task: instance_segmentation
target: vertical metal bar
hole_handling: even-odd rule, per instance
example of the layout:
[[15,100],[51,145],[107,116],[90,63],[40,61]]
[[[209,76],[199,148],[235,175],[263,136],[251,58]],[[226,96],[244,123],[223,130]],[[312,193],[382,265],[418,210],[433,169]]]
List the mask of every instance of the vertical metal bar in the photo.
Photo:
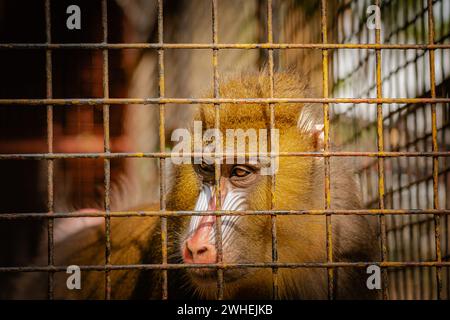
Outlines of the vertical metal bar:
[[[427,215],[424,220],[424,226],[425,232],[424,232],[426,243],[423,247],[425,248],[424,261],[430,261],[432,258],[431,247],[432,235],[431,237],[432,230],[432,226]],[[433,294],[432,285],[434,281],[433,280],[432,268],[420,268],[424,270],[424,278],[427,277],[427,280],[424,280],[423,283],[424,292],[427,299],[433,299]],[[429,173],[429,163],[428,158],[424,160],[425,164],[424,173],[427,177],[425,181],[425,185],[426,201],[425,208],[430,208],[430,193],[428,171]],[[422,110],[425,127],[424,132],[425,134],[427,131],[428,117],[426,108],[423,106]],[[423,139],[424,150],[429,151],[428,144],[428,138]],[[422,70],[426,70],[426,62],[424,58],[424,69]],[[425,35],[425,25],[423,28],[424,37]],[[423,20],[425,24],[425,19],[423,19]]]
[[[50,159],[51,160],[47,160],[47,189],[48,193],[47,206],[47,210],[50,215],[54,212],[54,161]],[[51,49],[46,49],[46,95],[47,99],[51,99],[53,96],[52,79],[52,53]],[[54,266],[54,218],[49,218],[47,222],[48,240],[48,266]],[[47,105],[46,113],[47,129],[47,146],[49,154],[53,153],[53,105]],[[47,44],[51,44],[51,15],[50,0],[45,0],[45,12],[46,34],[46,40]],[[48,272],[48,299],[54,299],[54,272]]]
[[[425,232],[422,232],[422,225],[419,225],[419,258],[421,261],[425,261],[428,259],[426,251],[424,256],[422,252],[423,247],[430,248],[429,243],[428,236],[430,231],[428,221],[424,225]],[[420,268],[420,275],[421,279],[419,289],[420,287],[420,299],[427,299],[426,290],[427,286],[425,280],[426,276],[430,273],[428,268]],[[426,21],[422,17],[420,26],[421,42],[426,42]],[[425,135],[427,131],[427,115],[425,105],[421,105],[421,112],[424,125],[423,134]],[[426,198],[425,208],[430,208],[429,201],[430,197],[429,196],[428,179],[424,181],[425,189],[425,200]],[[418,1],[419,5],[418,6],[419,12],[423,13],[426,9],[424,1]],[[428,159],[424,159],[424,172],[426,176],[429,172],[428,163]],[[423,139],[423,150],[428,152],[427,139]],[[421,240],[424,233],[425,235],[426,243],[423,245]],[[426,61],[427,60],[423,59],[423,69],[421,70],[426,70]],[[422,82],[422,89],[425,90],[425,84],[426,83]],[[424,218],[427,220],[427,217]]]
[[[439,159],[437,156],[433,156],[433,208],[438,210],[439,206],[438,182],[439,176]],[[429,52],[430,82],[431,98],[436,98],[435,64],[435,50],[430,48]],[[435,258],[437,262],[442,262],[441,249],[440,215],[434,215],[435,229],[435,250],[436,248]],[[432,152],[438,152],[437,131],[436,102],[431,104],[432,126]],[[434,25],[433,4],[433,0],[428,0],[428,44],[434,44]],[[439,301],[442,297],[442,267],[436,267],[437,298]]]
[[[389,226],[390,232],[387,234],[386,245],[392,245],[393,250],[390,251],[386,259],[395,261],[399,261],[399,254],[401,246],[401,232],[399,232],[400,227],[397,224],[396,216],[391,216],[386,217],[386,225]],[[399,189],[400,179],[394,179],[396,174],[398,178],[400,176],[399,172],[394,169],[394,164],[400,165],[398,158],[393,159],[389,158],[390,159],[385,159],[383,164],[391,168],[391,174],[388,193],[384,200],[384,206],[390,208],[396,208],[395,199],[396,189],[402,191]],[[402,291],[400,275],[402,270],[395,268],[389,276],[391,288],[392,288],[391,297],[393,299],[402,299]],[[390,83],[396,80],[389,76],[388,80],[390,85],[386,89],[385,95],[390,96],[395,96],[395,86]],[[394,106],[388,104],[388,134],[394,125],[394,118],[390,115]],[[399,56],[392,50],[387,50],[385,53],[386,61],[399,61],[394,60]],[[389,10],[391,21],[395,21],[396,10]],[[394,151],[390,139],[388,139],[389,144],[388,149],[391,148],[390,151]],[[398,187],[393,184],[397,181]],[[391,241],[388,240],[390,235]],[[402,207],[400,203],[398,207]],[[378,158],[376,162],[378,165]],[[388,137],[392,137],[389,134]]]
[[[395,250],[398,245],[398,236],[396,220],[394,216],[388,216],[386,219],[386,224],[390,227],[390,231],[387,235],[386,241],[387,245],[392,245],[393,250],[390,251],[387,259],[397,261],[397,250]],[[401,299],[401,293],[400,282],[397,269],[393,269],[393,273],[389,274],[390,284],[392,289],[391,294],[391,299]],[[390,169],[392,170],[388,194],[385,198],[385,207],[391,208],[395,208],[394,197],[394,181],[395,169]],[[391,50],[386,50],[385,55],[387,61],[393,60],[395,53]],[[385,95],[389,96],[389,95],[393,96],[394,90],[394,85],[389,85],[386,89]],[[392,168],[395,159],[385,159],[385,164]],[[393,120],[393,117],[389,117],[388,128],[388,133],[391,128],[391,124]],[[392,20],[395,13],[390,9],[390,19]],[[391,104],[388,107],[388,113],[391,113]],[[378,165],[378,159],[374,162]],[[389,138],[388,140],[389,144],[391,142]],[[390,77],[387,81],[391,81]],[[378,171],[377,173],[377,179],[378,177]]]
[[[216,216],[215,231],[216,236],[215,241],[217,253],[217,264],[223,264],[222,232],[221,216],[218,213]],[[215,186],[216,210],[221,210],[221,192],[220,188],[221,168],[221,160],[218,155],[215,158]],[[213,48],[213,82],[214,98],[220,98],[219,85],[218,62],[218,48]],[[214,44],[218,44],[218,0],[212,0],[212,36]],[[217,268],[217,299],[222,300],[223,296],[224,287],[223,272],[223,268]],[[220,130],[220,103],[214,103],[215,113],[215,129]],[[223,150],[216,150],[216,152],[220,152]]]
[[[274,213],[271,217],[272,245],[272,262],[278,262],[277,237],[277,217]],[[269,44],[273,43],[273,21],[272,0],[268,0],[267,3],[267,40]],[[273,49],[268,49],[269,65],[269,91],[270,98],[274,98],[274,56]],[[274,267],[272,269],[273,291],[273,299],[278,299],[278,268]],[[273,210],[275,206],[274,200],[275,196],[276,177],[274,172],[271,177],[271,210]],[[270,112],[270,133],[275,129],[275,105],[272,103],[269,104]],[[273,142],[271,138],[270,140],[271,160],[273,156],[272,152],[273,146]]]
[[[406,244],[404,240],[404,232],[407,224],[406,220],[407,216],[399,216],[398,219],[400,222],[398,232],[400,241],[397,243],[400,248],[399,253],[400,261],[407,261]],[[395,159],[398,170],[397,174],[398,194],[398,201],[399,205],[398,208],[404,208],[403,203],[404,201],[402,183],[402,162],[407,162],[407,168],[409,168],[409,157],[405,159],[404,158],[396,157]],[[402,151],[403,147],[405,148],[404,152],[408,152],[409,132],[407,125],[408,119],[408,114],[405,110],[398,113],[398,129],[400,130],[403,123],[405,130],[405,145],[403,146],[400,140],[397,142],[398,146],[398,151]],[[403,284],[402,288],[403,292],[403,299],[409,299],[408,296],[408,267],[399,268],[398,277],[402,277]],[[396,96],[401,96],[401,80],[399,75],[395,76],[396,86]],[[401,69],[400,52],[398,51],[394,51],[395,57],[395,65],[397,69]],[[400,3],[396,2],[392,6],[391,12],[395,12],[394,17],[397,17],[400,7]],[[403,12],[403,17],[404,21],[399,22],[402,27],[407,25],[408,16],[407,12]],[[399,31],[395,35],[398,43],[400,43]],[[406,62],[406,50],[402,51]],[[393,110],[396,110],[401,107],[396,105]],[[389,114],[391,109],[392,105],[389,105]],[[408,83],[408,79],[406,78],[404,83]],[[389,119],[394,118],[389,115]],[[406,97],[408,94],[406,91]]]
[[[160,98],[165,97],[165,86],[164,63],[164,49],[160,48],[158,51],[158,94]],[[166,209],[166,198],[165,191],[166,193],[165,168],[165,158],[159,158],[160,174],[160,210],[165,211]],[[161,242],[162,262],[163,266],[167,264],[167,246],[168,242],[167,225],[167,217],[160,217],[161,227]],[[159,126],[160,148],[161,153],[165,152],[165,103],[159,103]],[[158,0],[158,40],[159,44],[163,44],[164,40],[163,25],[163,0]],[[162,299],[164,300],[168,299],[168,273],[167,269],[162,269]]]
[[[105,216],[105,265],[110,265],[111,261],[111,244],[110,211],[110,158],[104,158],[104,184],[105,194],[104,198]],[[110,153],[110,118],[109,105],[105,104],[103,108],[104,144],[104,151],[106,154]],[[109,66],[108,57],[108,49],[103,49],[103,78],[102,76],[103,94],[104,99],[109,98],[109,75],[108,64]],[[102,0],[102,18],[103,40],[104,45],[108,42],[108,27],[107,4],[107,0]],[[111,283],[110,270],[105,270],[105,299],[111,299]]]
[[[409,234],[410,240],[410,256],[411,260],[420,260],[419,245],[415,246],[417,243],[414,238],[419,238],[420,230],[420,224],[417,229],[416,224],[420,218],[413,215],[410,215],[409,221],[411,225]],[[416,194],[416,202],[414,207],[413,200],[413,194],[410,190],[410,209],[419,209],[419,185],[417,182],[417,178],[420,172],[418,158],[414,158],[413,157],[411,167],[408,162],[408,169],[414,171],[416,176],[416,180],[412,176],[408,176],[408,183],[414,183]],[[420,299],[420,288],[421,284],[420,268],[412,268],[411,272],[412,284],[418,283],[419,293],[414,284],[413,288],[412,299],[415,300]],[[412,146],[413,151],[418,151],[418,145],[417,141],[418,137],[418,121],[416,104],[414,105],[413,114],[412,113],[414,126],[413,137],[414,144]],[[417,75],[418,74],[417,57],[417,51],[414,63],[414,75],[416,75],[416,79],[420,79]],[[414,41],[418,42],[418,32],[417,27],[414,23]],[[406,16],[409,17],[409,6],[406,6]],[[416,85],[414,94],[417,94],[418,83]],[[416,10],[412,7],[412,13]],[[407,55],[405,50],[405,56]]]
[[[384,210],[385,206],[384,199],[385,195],[384,184],[384,160],[382,157],[378,157],[378,186],[379,208]],[[383,107],[380,102],[377,106],[377,146],[378,152],[384,152],[383,126]],[[380,240],[381,250],[381,258],[384,263],[387,258],[386,231],[386,222],[384,214],[379,216],[380,232],[381,236]],[[382,66],[381,61],[381,49],[376,49],[376,76],[377,98],[382,99],[382,79],[381,70]],[[388,282],[387,269],[382,269],[382,291],[383,299],[388,299]],[[376,44],[381,44],[381,29],[376,29]],[[380,7],[380,0],[376,0],[376,5]]]
[[[411,235],[411,240],[412,242],[411,247],[417,258],[417,262],[421,260],[421,231],[420,216],[416,216],[412,215],[411,219],[411,223],[414,223],[415,226],[411,228],[416,240]],[[423,277],[422,279],[423,268],[413,268],[414,275],[413,282],[419,285],[414,287],[414,294],[413,299],[421,299],[423,290]],[[414,169],[416,177],[414,182],[416,188],[415,207],[411,202],[411,209],[420,209],[420,194],[421,196],[420,184],[417,180],[420,175],[420,167],[418,158],[414,158]],[[413,112],[414,130],[414,140],[415,142],[413,147],[415,152],[419,151],[419,148],[417,140],[419,136],[418,132],[419,124],[418,111],[417,107]],[[419,80],[418,74],[418,70],[417,63],[414,63],[414,72],[417,77],[415,78]],[[415,40],[418,40],[416,27],[415,29]],[[412,244],[415,243],[415,246]],[[416,288],[418,287],[418,291]]]
[[[396,238],[396,252],[395,261],[406,261],[406,255],[405,250],[406,246],[403,238],[404,236],[405,220],[406,216],[392,216],[394,237]],[[389,160],[392,168],[396,167],[397,171],[392,173],[393,179],[396,175],[397,185],[396,191],[394,188],[394,184],[392,182],[392,208],[396,208],[394,201],[395,193],[398,197],[398,208],[403,208],[403,203],[402,172],[402,160],[399,156]],[[398,268],[395,273],[396,282],[398,282],[397,295],[400,299],[408,299],[407,280],[407,267],[402,268]],[[393,96],[400,96],[400,89],[401,85],[400,76],[397,75],[390,77],[394,88],[393,92]],[[400,107],[396,105],[388,105],[389,130],[388,134],[395,125],[391,110],[395,111]],[[399,111],[396,125],[400,132],[403,122],[407,127],[407,116],[404,111]],[[387,61],[394,61],[395,69],[400,70],[401,66],[400,57],[400,52],[391,50],[393,56]],[[393,7],[390,11],[392,21],[396,21],[398,13],[400,9],[398,1],[390,5]],[[402,144],[401,139],[398,139],[396,149],[398,151],[402,151]],[[399,31],[392,34],[392,38],[393,40],[395,35],[396,42],[400,42]],[[407,148],[408,142],[408,128],[405,126],[405,134],[406,140],[405,145]],[[396,22],[402,26],[405,25],[403,21]],[[406,22],[408,16],[404,14],[403,16]],[[409,158],[404,160],[409,162]]]
[[[331,202],[330,189],[330,157],[324,157],[324,186],[325,198],[324,205],[325,209],[330,209]],[[327,99],[329,94],[328,81],[328,56],[329,52],[327,48],[322,51],[322,79],[323,97]],[[331,215],[326,213],[326,248],[327,262],[333,262],[332,241],[332,234]],[[329,153],[330,149],[329,147],[330,141],[329,130],[330,126],[329,109],[329,104],[324,102],[323,106],[324,128],[324,151]],[[327,14],[327,0],[321,0],[321,23],[322,43],[326,45],[328,41]],[[328,300],[334,300],[334,270],[331,266],[327,268],[328,292]]]
[[[409,215],[406,217],[404,217],[404,224],[409,226],[407,230],[408,234],[409,241],[407,241],[408,251],[407,255],[410,261],[414,261],[414,241],[413,243],[414,235],[414,224],[413,215]],[[413,182],[411,178],[413,171],[413,164],[415,159],[407,157],[406,161],[407,165],[407,178],[406,182],[408,186],[408,208],[411,209],[413,208]],[[411,284],[415,283],[415,268],[407,268],[406,276],[407,282],[410,286],[410,295],[409,299],[416,299],[416,293],[415,286]],[[405,130],[407,139],[406,140],[406,146],[405,151],[408,152],[410,148],[414,150],[415,141],[413,137],[414,144],[411,144],[411,138],[409,133],[409,129]],[[412,109],[412,118],[411,116],[411,112],[406,112],[405,119],[405,126],[408,127],[408,119],[416,120],[415,119],[416,114],[415,109]],[[410,6],[404,4],[404,13],[403,13],[406,22],[409,16],[410,10]],[[405,84],[407,83],[411,73],[409,72],[404,75]],[[408,56],[406,49],[403,52],[404,61],[407,61]],[[414,135],[417,139],[417,126],[414,129]],[[407,89],[406,94],[410,96]]]

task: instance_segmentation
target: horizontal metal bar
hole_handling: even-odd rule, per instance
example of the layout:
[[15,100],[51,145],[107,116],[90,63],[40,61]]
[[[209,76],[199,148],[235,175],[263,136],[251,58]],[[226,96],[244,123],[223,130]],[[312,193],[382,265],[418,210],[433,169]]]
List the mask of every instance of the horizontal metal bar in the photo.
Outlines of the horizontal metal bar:
[[450,98],[160,98],[157,97],[153,98],[87,98],[79,99],[75,98],[59,99],[0,99],[0,106],[5,105],[22,105],[27,106],[50,105],[60,106],[81,105],[91,105],[91,106],[108,104],[109,105],[126,105],[130,104],[141,105],[155,104],[153,105],[166,104],[274,104],[297,103],[315,103],[320,104],[327,103],[342,104],[340,103],[363,104],[415,104],[438,103],[450,103]]
[[308,49],[383,49],[412,50],[446,49],[450,49],[450,44],[377,44],[373,43],[369,44],[357,44],[349,43],[341,44],[333,43],[335,44],[313,43],[302,44],[290,43],[226,43],[219,44],[209,43],[63,43],[53,43],[49,44],[45,43],[0,43],[0,50],[15,49],[30,49],[34,50],[57,49],[109,49],[113,50],[122,49],[217,49]]
[[[142,217],[173,217],[196,216],[208,216],[212,215],[229,216],[274,215],[382,215],[426,215],[435,214],[450,215],[450,209],[350,209],[346,210],[342,209],[320,209],[316,210],[267,210],[269,211],[257,210],[227,211],[228,210],[205,211],[198,211],[188,210],[182,211],[162,210],[152,211],[148,210],[130,211],[110,211],[108,216],[115,218]],[[50,214],[46,213],[0,213],[0,220],[21,220],[38,219],[61,218],[78,218],[85,217],[89,218],[106,217],[106,212],[100,210],[92,213],[84,212],[66,212],[68,213],[59,212]]]
[[[209,264],[148,264],[102,265],[87,265],[79,266],[80,270],[87,271],[133,270],[163,270],[186,269],[198,269],[202,268],[209,269],[221,269],[252,268],[319,268],[354,267],[363,268],[372,265],[376,265],[385,268],[423,267],[434,267],[439,266],[446,267],[450,267],[450,262],[445,261],[439,262],[435,261],[415,262],[410,261],[406,262],[374,262],[315,262],[293,263],[270,262],[266,263],[243,263]],[[22,267],[0,267],[0,273],[33,272],[66,272],[68,266],[26,266]]]
[[[172,157],[172,153],[168,152],[151,152],[147,153],[139,152],[131,153],[28,153],[0,154],[0,160],[38,160],[61,159],[112,159],[135,158],[168,158]],[[380,157],[384,158],[395,157],[450,157],[450,151],[428,152],[390,152],[386,151],[382,152],[353,152],[337,151],[335,152],[282,152],[276,153],[276,156],[283,157]],[[231,156],[240,157],[269,157],[274,155],[265,152],[257,153],[236,153],[232,154],[222,153],[186,153],[180,154],[174,153],[174,156],[193,157],[220,157]]]

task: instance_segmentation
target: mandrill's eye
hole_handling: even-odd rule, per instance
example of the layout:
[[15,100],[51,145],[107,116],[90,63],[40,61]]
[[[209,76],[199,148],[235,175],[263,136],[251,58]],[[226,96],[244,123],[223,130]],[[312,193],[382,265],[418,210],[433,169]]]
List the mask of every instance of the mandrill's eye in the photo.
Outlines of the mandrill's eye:
[[251,174],[253,171],[249,168],[242,166],[236,166],[232,169],[231,173],[231,177],[243,178]]

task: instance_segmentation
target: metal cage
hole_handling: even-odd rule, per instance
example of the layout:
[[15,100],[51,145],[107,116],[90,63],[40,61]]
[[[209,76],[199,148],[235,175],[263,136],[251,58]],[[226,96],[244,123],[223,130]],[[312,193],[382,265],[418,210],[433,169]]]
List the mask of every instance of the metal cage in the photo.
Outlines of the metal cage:
[[[366,29],[365,9],[372,3],[367,0],[341,0],[332,3],[322,0],[311,8],[320,19],[319,41],[307,42],[276,42],[273,37],[279,37],[273,25],[294,23],[281,8],[282,1],[267,0],[265,8],[267,20],[264,40],[258,43],[221,43],[218,38],[219,0],[211,0],[212,38],[209,43],[164,43],[164,0],[157,0],[157,41],[152,43],[108,43],[108,0],[101,0],[102,41],[90,43],[53,43],[52,38],[51,0],[45,0],[45,43],[0,43],[0,50],[45,51],[46,97],[41,99],[0,99],[0,107],[30,108],[46,105],[47,139],[47,152],[30,154],[16,153],[0,153],[0,160],[42,160],[47,162],[47,213],[0,213],[0,220],[46,220],[48,229],[48,266],[0,267],[0,273],[48,272],[48,299],[54,296],[54,273],[66,271],[66,267],[54,263],[54,220],[59,219],[93,216],[105,218],[105,264],[80,266],[82,270],[105,272],[105,299],[111,299],[111,270],[163,270],[162,299],[168,299],[168,269],[199,267],[187,264],[169,264],[167,254],[167,216],[200,215],[194,211],[172,212],[166,209],[165,162],[170,155],[166,150],[165,126],[167,104],[179,105],[208,103],[215,106],[216,126],[220,118],[220,105],[226,103],[267,104],[271,111],[271,129],[275,124],[274,105],[289,103],[314,103],[322,105],[324,122],[324,152],[280,153],[279,157],[322,157],[325,164],[325,201],[323,210],[279,211],[242,211],[238,212],[214,211],[218,218],[216,223],[218,262],[201,266],[217,269],[218,279],[217,299],[223,298],[223,269],[243,267],[271,268],[273,272],[273,292],[276,299],[278,290],[277,272],[279,268],[327,268],[329,298],[333,299],[333,272],[334,268],[361,267],[376,264],[382,268],[382,298],[387,299],[446,299],[450,298],[449,223],[449,129],[450,39],[449,20],[450,4],[448,0],[408,1],[374,1],[381,10],[383,29]],[[102,159],[104,166],[104,210],[100,213],[56,212],[54,205],[54,160],[78,158]],[[159,160],[160,188],[160,210],[140,212],[112,211],[110,206],[111,176],[111,159],[150,158]],[[272,262],[256,264],[223,264],[222,259],[220,216],[262,214],[272,216]],[[226,49],[267,51],[267,68],[271,82],[269,99],[224,99],[219,96],[219,52]],[[111,218],[159,216],[161,224],[162,264],[111,265]],[[74,99],[53,97],[52,59],[55,51],[73,49],[101,51],[102,55],[102,97]],[[327,261],[322,263],[279,263],[277,252],[277,215],[326,215]],[[126,49],[153,50],[157,52],[158,96],[153,98],[110,98],[109,58],[111,51]],[[159,109],[159,152],[112,152],[110,144],[110,106],[126,104],[153,105]],[[54,108],[78,105],[101,106],[103,117],[103,152],[85,153],[54,153]],[[211,50],[212,56],[214,98],[174,98],[166,96],[165,57],[166,51],[179,49]],[[331,228],[333,215],[373,215],[379,217],[381,261],[332,262]],[[285,51],[297,49],[304,52],[320,52],[321,97],[286,99],[273,97],[275,63],[284,58]],[[351,157],[357,163],[367,210],[330,210],[330,161],[331,157]],[[341,150],[335,150],[331,144],[333,134],[343,128],[339,124],[350,125],[351,132],[345,132]],[[216,164],[216,183],[220,176],[220,166]],[[276,186],[276,176],[272,180],[272,196]],[[290,5],[294,7],[301,5],[294,1]]]

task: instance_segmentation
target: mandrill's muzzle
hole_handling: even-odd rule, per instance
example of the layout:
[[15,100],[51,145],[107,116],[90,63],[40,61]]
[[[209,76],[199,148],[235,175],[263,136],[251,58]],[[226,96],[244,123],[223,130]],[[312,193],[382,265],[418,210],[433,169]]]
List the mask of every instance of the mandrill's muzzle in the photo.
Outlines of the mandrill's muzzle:
[[[210,216],[192,216],[190,221],[188,234],[182,245],[181,251],[184,263],[189,263],[208,264],[217,262],[217,253],[215,245],[216,237],[216,216],[208,215]],[[214,190],[214,186],[203,186],[195,207],[194,211],[208,211],[217,210]],[[222,196],[223,205],[221,210],[243,210],[245,200],[240,193],[229,191],[224,185]],[[239,216],[228,215],[222,217],[221,221],[222,241],[222,247],[225,249],[229,243],[234,229]]]

